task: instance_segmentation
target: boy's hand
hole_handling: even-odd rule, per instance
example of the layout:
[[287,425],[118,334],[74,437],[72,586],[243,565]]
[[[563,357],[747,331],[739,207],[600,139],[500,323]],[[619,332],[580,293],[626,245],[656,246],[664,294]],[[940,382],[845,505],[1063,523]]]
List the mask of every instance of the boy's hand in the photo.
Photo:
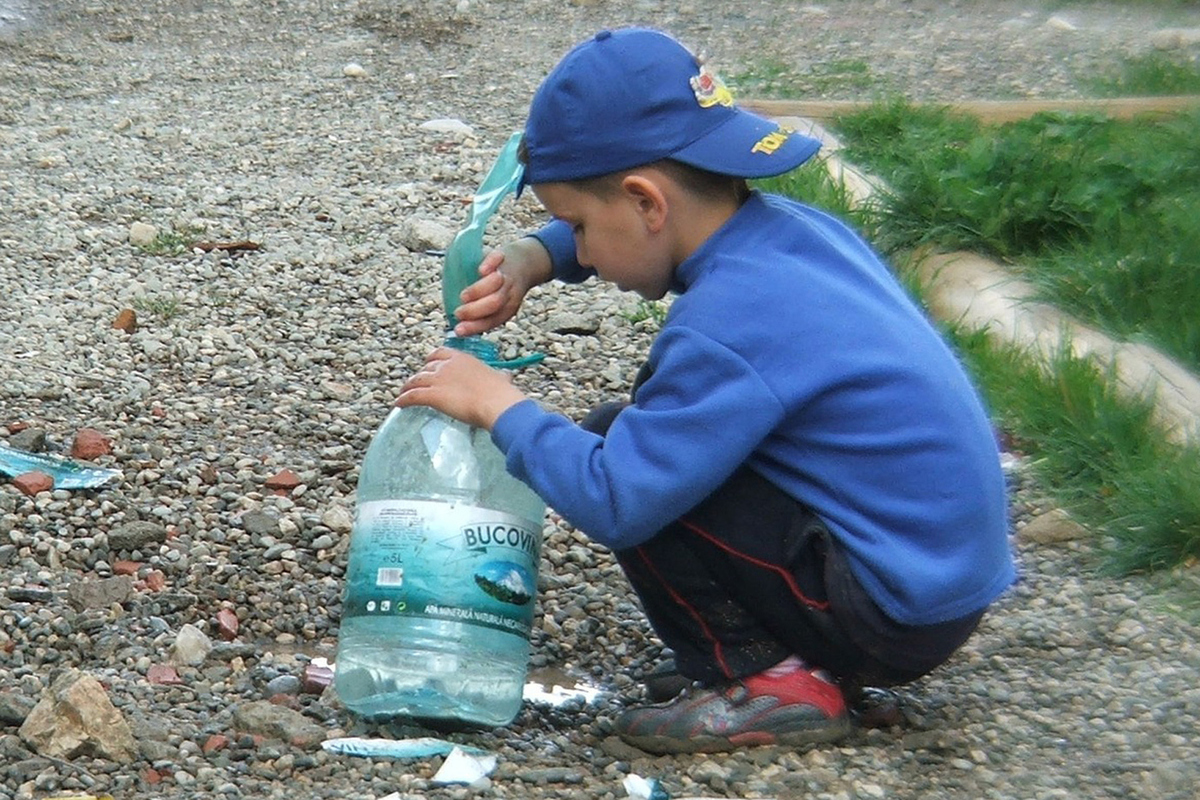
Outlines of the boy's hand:
[[427,356],[425,366],[405,383],[395,403],[397,407],[420,405],[430,406],[445,414],[475,427],[491,430],[497,418],[510,407],[527,398],[522,391],[513,386],[507,374],[488,366],[478,359],[466,353],[442,346]]
[[454,330],[455,335],[463,337],[482,333],[502,325],[515,315],[528,291],[535,286],[548,281],[552,276],[552,266],[547,250],[535,239],[529,237],[509,243],[501,250],[493,250],[486,255],[479,266],[480,279],[463,290],[461,294],[461,305],[453,312],[458,321]]

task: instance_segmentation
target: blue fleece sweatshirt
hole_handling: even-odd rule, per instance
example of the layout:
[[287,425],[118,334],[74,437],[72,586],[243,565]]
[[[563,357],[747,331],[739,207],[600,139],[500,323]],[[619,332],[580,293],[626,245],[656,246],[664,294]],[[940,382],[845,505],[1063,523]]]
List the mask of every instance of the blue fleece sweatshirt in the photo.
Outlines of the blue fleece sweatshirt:
[[[548,504],[592,539],[616,550],[638,545],[695,506],[744,463],[817,512],[844,549],[854,574],[885,613],[902,624],[919,625],[948,621],[985,608],[1015,576],[1008,540],[1005,488],[993,430],[976,392],[954,354],[882,262],[856,234],[829,215],[779,196],[756,194],[675,271],[675,300],[647,359],[654,372],[603,437],[585,431],[566,418],[525,400],[504,413],[493,428],[493,439],[506,455],[509,471],[533,487]],[[576,282],[590,274],[577,265],[567,226],[554,222],[538,234],[550,250],[558,278]]]

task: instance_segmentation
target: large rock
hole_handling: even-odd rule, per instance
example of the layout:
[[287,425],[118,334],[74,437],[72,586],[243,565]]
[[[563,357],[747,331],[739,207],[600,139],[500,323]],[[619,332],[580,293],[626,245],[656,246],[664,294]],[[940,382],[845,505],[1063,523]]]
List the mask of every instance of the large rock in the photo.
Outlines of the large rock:
[[133,521],[119,526],[111,530],[108,534],[108,540],[109,548],[113,551],[145,549],[148,545],[159,544],[165,541],[167,536],[167,531],[165,527],[157,523],[146,521]]
[[1087,529],[1071,517],[1064,509],[1052,509],[1031,519],[1017,534],[1022,541],[1045,545],[1053,545],[1082,540],[1088,537],[1089,533]]
[[234,710],[233,719],[235,727],[239,730],[269,738],[281,740],[295,746],[307,749],[316,747],[326,736],[325,729],[297,711],[265,701],[256,701],[240,705]]
[[280,529],[279,518],[276,514],[265,511],[249,511],[243,515],[241,520],[243,529],[248,533],[262,535],[277,535]]
[[445,250],[456,235],[455,231],[437,222],[430,220],[417,218],[404,220],[399,227],[399,232],[402,244],[411,251],[420,252],[427,250]]
[[133,579],[127,575],[117,575],[109,578],[99,579],[85,579],[71,583],[67,588],[67,599],[76,610],[109,608],[114,604],[123,604],[134,594]]
[[138,748],[129,726],[118,710],[113,706],[101,684],[85,673],[73,669],[60,674],[25,719],[18,732],[22,740],[41,756],[52,758],[71,759],[78,757],[98,757],[121,763],[130,763],[137,757]]
[[45,430],[30,427],[16,431],[11,434],[8,441],[10,447],[32,453],[41,453],[46,451],[47,437]]

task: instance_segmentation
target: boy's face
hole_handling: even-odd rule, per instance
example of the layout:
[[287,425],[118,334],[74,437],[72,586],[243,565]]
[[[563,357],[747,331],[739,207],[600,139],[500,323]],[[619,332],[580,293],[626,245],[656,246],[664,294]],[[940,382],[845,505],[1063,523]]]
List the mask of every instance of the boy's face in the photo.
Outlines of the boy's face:
[[578,263],[582,266],[594,269],[601,278],[615,284],[622,290],[635,292],[649,300],[661,299],[668,290],[675,265],[661,225],[655,224],[653,202],[638,192],[628,190],[624,184],[605,196],[582,190],[565,183],[548,183],[530,187],[549,213],[572,226]]

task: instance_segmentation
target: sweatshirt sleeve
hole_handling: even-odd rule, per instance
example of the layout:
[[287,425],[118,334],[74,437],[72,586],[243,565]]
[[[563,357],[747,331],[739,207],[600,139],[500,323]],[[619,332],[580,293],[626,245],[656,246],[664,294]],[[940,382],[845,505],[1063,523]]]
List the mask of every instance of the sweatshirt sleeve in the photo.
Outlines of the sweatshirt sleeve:
[[506,456],[508,471],[531,486],[546,503],[592,539],[615,550],[639,545],[703,500],[732,474],[782,418],[783,407],[746,360],[708,338],[687,329],[668,329],[658,338],[649,357],[655,373],[638,389],[637,403],[621,411],[604,437],[585,431],[564,416],[545,411],[529,399],[509,409],[495,422],[492,438]]
[[573,234],[570,225],[555,218],[537,231],[529,234],[543,245],[550,255],[554,278],[567,283],[578,283],[582,282],[595,274],[594,270],[581,267],[577,261]]

